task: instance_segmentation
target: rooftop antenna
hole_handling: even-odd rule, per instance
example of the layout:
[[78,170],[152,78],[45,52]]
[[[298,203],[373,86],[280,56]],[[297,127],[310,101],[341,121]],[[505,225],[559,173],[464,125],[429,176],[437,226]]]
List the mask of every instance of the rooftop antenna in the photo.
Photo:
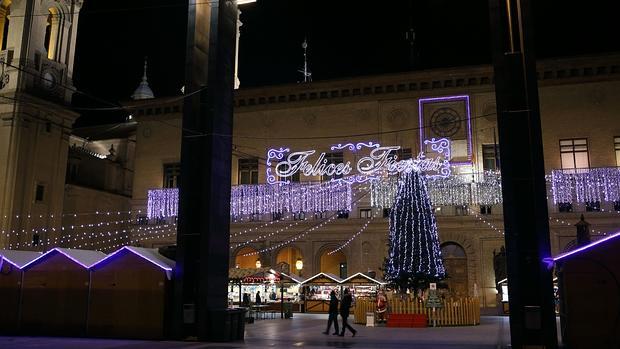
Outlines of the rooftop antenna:
[[307,83],[312,81],[312,74],[309,70],[308,68],[307,55],[307,49],[308,45],[307,43],[307,39],[304,39],[304,41],[301,45],[304,51],[304,63],[303,70],[299,70],[297,71],[303,74],[303,83]]

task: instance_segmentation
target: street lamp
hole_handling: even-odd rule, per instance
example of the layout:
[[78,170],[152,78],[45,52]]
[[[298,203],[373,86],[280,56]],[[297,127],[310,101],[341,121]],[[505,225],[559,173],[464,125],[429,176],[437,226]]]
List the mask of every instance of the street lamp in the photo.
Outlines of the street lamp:
[[303,268],[303,262],[301,258],[299,257],[296,261],[295,266],[298,272],[301,277],[301,272]]
[[259,267],[260,269],[262,265],[260,260],[259,257],[256,261],[255,265],[258,270]]

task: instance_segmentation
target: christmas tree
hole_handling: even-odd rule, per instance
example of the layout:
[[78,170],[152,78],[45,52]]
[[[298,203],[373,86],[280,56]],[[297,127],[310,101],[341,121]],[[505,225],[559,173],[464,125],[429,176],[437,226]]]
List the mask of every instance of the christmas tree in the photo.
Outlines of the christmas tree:
[[396,196],[390,213],[389,250],[385,268],[385,280],[401,290],[427,288],[429,282],[436,282],[445,278],[445,270],[441,256],[436,221],[428,194],[425,177],[416,170],[402,175],[399,181]]

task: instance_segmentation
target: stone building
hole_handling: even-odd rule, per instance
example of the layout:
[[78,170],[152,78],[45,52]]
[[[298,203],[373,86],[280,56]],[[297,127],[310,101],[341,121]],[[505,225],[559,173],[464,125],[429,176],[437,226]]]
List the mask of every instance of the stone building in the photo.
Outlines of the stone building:
[[1,0],[0,5],[0,40],[2,44],[0,55],[0,228],[0,245],[9,248],[22,248],[30,246],[30,231],[39,239],[57,238],[60,231],[69,140],[72,126],[79,115],[68,108],[73,92],[72,80],[77,23],[82,1],[74,0],[44,1],[24,0]]
[[[168,189],[178,186],[183,96],[154,98],[145,75],[128,107],[134,118],[130,123],[72,131],[72,124],[78,116],[67,107],[71,100],[73,60],[77,20],[82,1],[1,0],[0,5],[0,70],[0,247],[15,249],[46,249],[56,246],[109,250],[124,244],[162,246],[175,243],[174,197]],[[235,98],[232,180],[233,191],[267,189],[268,149],[290,148],[291,152],[313,150],[330,164],[357,163],[364,154],[348,150],[344,145],[370,142],[400,147],[395,153],[402,159],[430,152],[424,141],[443,138],[450,139],[451,182],[433,198],[450,290],[459,295],[480,295],[483,307],[496,306],[496,283],[492,256],[503,247],[502,206],[497,197],[500,188],[491,180],[502,158],[498,147],[492,66],[474,66],[237,90]],[[552,252],[556,254],[574,246],[576,224],[582,212],[592,225],[592,239],[620,227],[620,200],[617,179],[620,156],[620,54],[545,60],[538,64],[545,167],[548,178]],[[310,276],[320,271],[343,275],[372,271],[378,274],[387,252],[388,211],[373,200],[371,183],[350,185],[351,201],[336,210],[261,210],[248,214],[234,214],[231,229],[231,266],[250,267],[259,264]],[[299,189],[308,183],[324,183],[323,195],[332,195],[332,176],[291,176]],[[150,216],[149,193],[168,209]],[[304,263],[301,272],[296,270],[297,261]]]
[[[494,98],[492,66],[476,66],[318,82],[237,90],[235,99],[232,186],[258,186],[267,183],[267,150],[285,147],[293,151],[315,150],[333,163],[357,161],[361,155],[346,150],[334,151],[329,148],[335,144],[370,142],[400,146],[399,155],[404,158],[425,150],[421,141],[435,137],[451,137],[452,178],[473,178],[467,182],[481,182],[481,173],[497,170],[502,153],[497,144],[496,109]],[[387,253],[388,220],[382,210],[373,206],[369,195],[358,200],[354,197],[367,189],[362,184],[353,186],[353,205],[347,213],[286,212],[282,213],[264,212],[255,215],[234,217],[231,227],[231,266],[252,267],[260,260],[261,265],[294,270],[297,259],[303,262],[302,274],[307,276],[322,271],[341,275],[372,271],[378,274]],[[546,174],[584,172],[575,168],[605,168],[615,172],[620,160],[620,102],[616,97],[620,92],[620,55],[549,59],[538,64]],[[173,218],[147,219],[148,190],[175,187],[179,173],[182,98],[161,98],[131,102],[137,124],[132,209],[144,225],[135,226],[132,240],[148,246],[174,244]],[[496,284],[492,254],[503,246],[501,204],[470,200],[469,204],[435,205],[444,258],[450,277],[447,282],[455,294],[480,295],[483,306],[494,307],[496,302]],[[575,196],[570,203],[554,204],[554,187],[550,178],[548,187],[552,250],[557,253],[572,245],[575,235],[574,224],[583,211],[592,225],[596,236],[620,227],[617,199],[584,202]],[[329,178],[302,176],[292,181],[328,183]]]

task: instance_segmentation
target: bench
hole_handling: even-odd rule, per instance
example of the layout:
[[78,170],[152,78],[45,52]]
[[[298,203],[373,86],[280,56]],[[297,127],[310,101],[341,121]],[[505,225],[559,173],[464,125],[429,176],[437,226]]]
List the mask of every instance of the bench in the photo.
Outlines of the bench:
[[390,314],[388,318],[387,327],[404,327],[409,328],[413,327],[418,328],[427,327],[428,319],[426,315],[422,314]]

